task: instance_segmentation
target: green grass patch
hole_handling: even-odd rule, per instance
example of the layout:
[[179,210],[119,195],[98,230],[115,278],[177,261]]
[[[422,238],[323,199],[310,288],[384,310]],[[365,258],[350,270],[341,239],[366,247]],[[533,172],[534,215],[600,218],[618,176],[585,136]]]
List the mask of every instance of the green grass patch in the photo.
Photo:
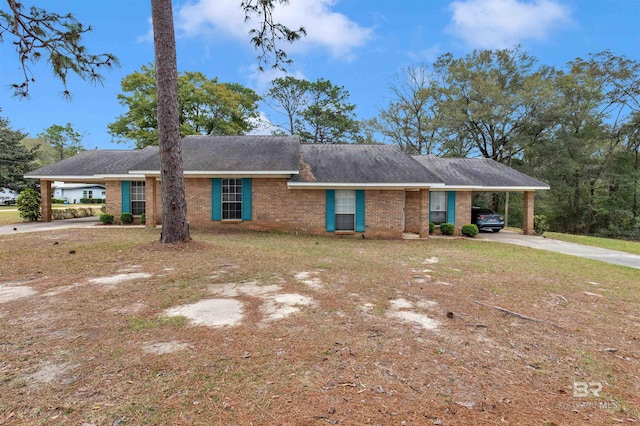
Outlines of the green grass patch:
[[544,237],[550,238],[563,241],[614,250],[640,255],[640,242],[624,240],[604,238],[589,236],[550,232],[545,232]]

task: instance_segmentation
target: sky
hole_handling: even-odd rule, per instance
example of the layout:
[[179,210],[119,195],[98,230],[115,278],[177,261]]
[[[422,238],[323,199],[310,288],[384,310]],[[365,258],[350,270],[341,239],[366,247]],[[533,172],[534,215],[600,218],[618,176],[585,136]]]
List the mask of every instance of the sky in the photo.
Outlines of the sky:
[[[323,78],[348,91],[358,119],[374,118],[390,101],[389,84],[405,67],[431,63],[446,52],[460,58],[476,49],[503,49],[519,45],[542,64],[563,68],[573,59],[606,50],[640,61],[640,0],[290,0],[287,6],[278,5],[274,11],[275,20],[293,28],[304,27],[308,34],[300,42],[282,45],[294,63],[286,67],[289,75],[311,81]],[[71,13],[81,22],[94,28],[84,36],[84,43],[92,53],[114,53],[122,66],[106,73],[103,84],[92,85],[75,77],[69,78],[70,102],[61,95],[63,87],[44,61],[32,65],[36,80],[31,86],[29,99],[13,99],[9,84],[21,81],[22,72],[10,38],[5,36],[0,46],[0,116],[9,119],[12,127],[35,137],[52,124],[70,124],[84,135],[83,144],[88,149],[131,149],[133,144],[114,143],[106,127],[126,110],[118,102],[122,78],[154,60],[150,4],[149,0],[48,0],[36,4],[52,12]],[[190,0],[173,2],[179,71],[199,71],[222,82],[240,83],[263,95],[268,89],[270,81],[285,74],[271,70],[258,72],[257,53],[250,44],[251,22],[245,23],[239,0]],[[260,111],[275,124],[282,124],[286,117],[265,103],[261,103]],[[23,0],[27,7],[37,2]]]

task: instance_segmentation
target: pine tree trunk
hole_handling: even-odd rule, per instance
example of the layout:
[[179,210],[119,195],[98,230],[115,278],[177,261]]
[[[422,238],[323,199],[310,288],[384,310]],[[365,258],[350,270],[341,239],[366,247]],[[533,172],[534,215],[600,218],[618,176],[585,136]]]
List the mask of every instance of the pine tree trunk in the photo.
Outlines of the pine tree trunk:
[[171,0],[151,0],[155,51],[157,99],[157,116],[161,170],[162,210],[162,232],[160,241],[163,243],[184,242],[190,239],[188,226],[179,123],[176,49]]

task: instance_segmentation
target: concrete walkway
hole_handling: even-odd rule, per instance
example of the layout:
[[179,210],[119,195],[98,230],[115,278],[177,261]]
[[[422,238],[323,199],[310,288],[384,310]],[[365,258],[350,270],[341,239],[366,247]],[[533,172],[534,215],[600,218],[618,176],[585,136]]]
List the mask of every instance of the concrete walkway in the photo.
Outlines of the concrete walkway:
[[535,236],[526,236],[519,233],[504,231],[498,233],[481,233],[477,238],[493,241],[523,246],[538,249],[556,252],[570,255],[638,269],[640,269],[640,255],[573,243]]
[[50,222],[29,222],[0,226],[0,235],[4,235],[21,233],[47,231],[53,230],[75,228],[85,228],[95,226],[100,224],[98,216],[87,217],[70,219],[57,220]]

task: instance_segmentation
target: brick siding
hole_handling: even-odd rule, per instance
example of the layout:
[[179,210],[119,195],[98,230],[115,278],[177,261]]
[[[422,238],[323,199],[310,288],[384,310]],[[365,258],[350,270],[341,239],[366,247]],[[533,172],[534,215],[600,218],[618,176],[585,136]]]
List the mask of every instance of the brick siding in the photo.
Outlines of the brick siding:
[[420,207],[421,195],[420,191],[407,191],[406,194],[405,217],[405,231],[413,233],[419,233],[421,224],[420,221]]
[[[211,178],[187,178],[185,182],[188,222],[193,229],[227,229],[235,227],[256,230],[276,230],[293,233],[320,235],[334,235],[326,232],[325,225],[326,191],[322,189],[287,189],[287,179],[279,178],[253,178],[252,183],[252,221],[211,221]],[[365,238],[402,238],[403,224],[404,190],[365,190],[365,233],[354,233],[358,236],[364,234]],[[119,181],[106,181],[107,212],[118,218],[121,212],[121,185]],[[407,223],[411,222],[412,232],[420,232],[420,191],[407,192]],[[155,224],[161,224],[161,196],[160,183],[156,181],[155,214]],[[153,208],[150,203],[151,191],[150,180],[146,180],[146,188],[148,208]],[[147,211],[148,226],[153,226],[151,211]]]
[[466,225],[471,223],[472,195],[471,191],[460,191],[456,193],[456,222],[455,224],[456,234],[460,234],[462,226]]

